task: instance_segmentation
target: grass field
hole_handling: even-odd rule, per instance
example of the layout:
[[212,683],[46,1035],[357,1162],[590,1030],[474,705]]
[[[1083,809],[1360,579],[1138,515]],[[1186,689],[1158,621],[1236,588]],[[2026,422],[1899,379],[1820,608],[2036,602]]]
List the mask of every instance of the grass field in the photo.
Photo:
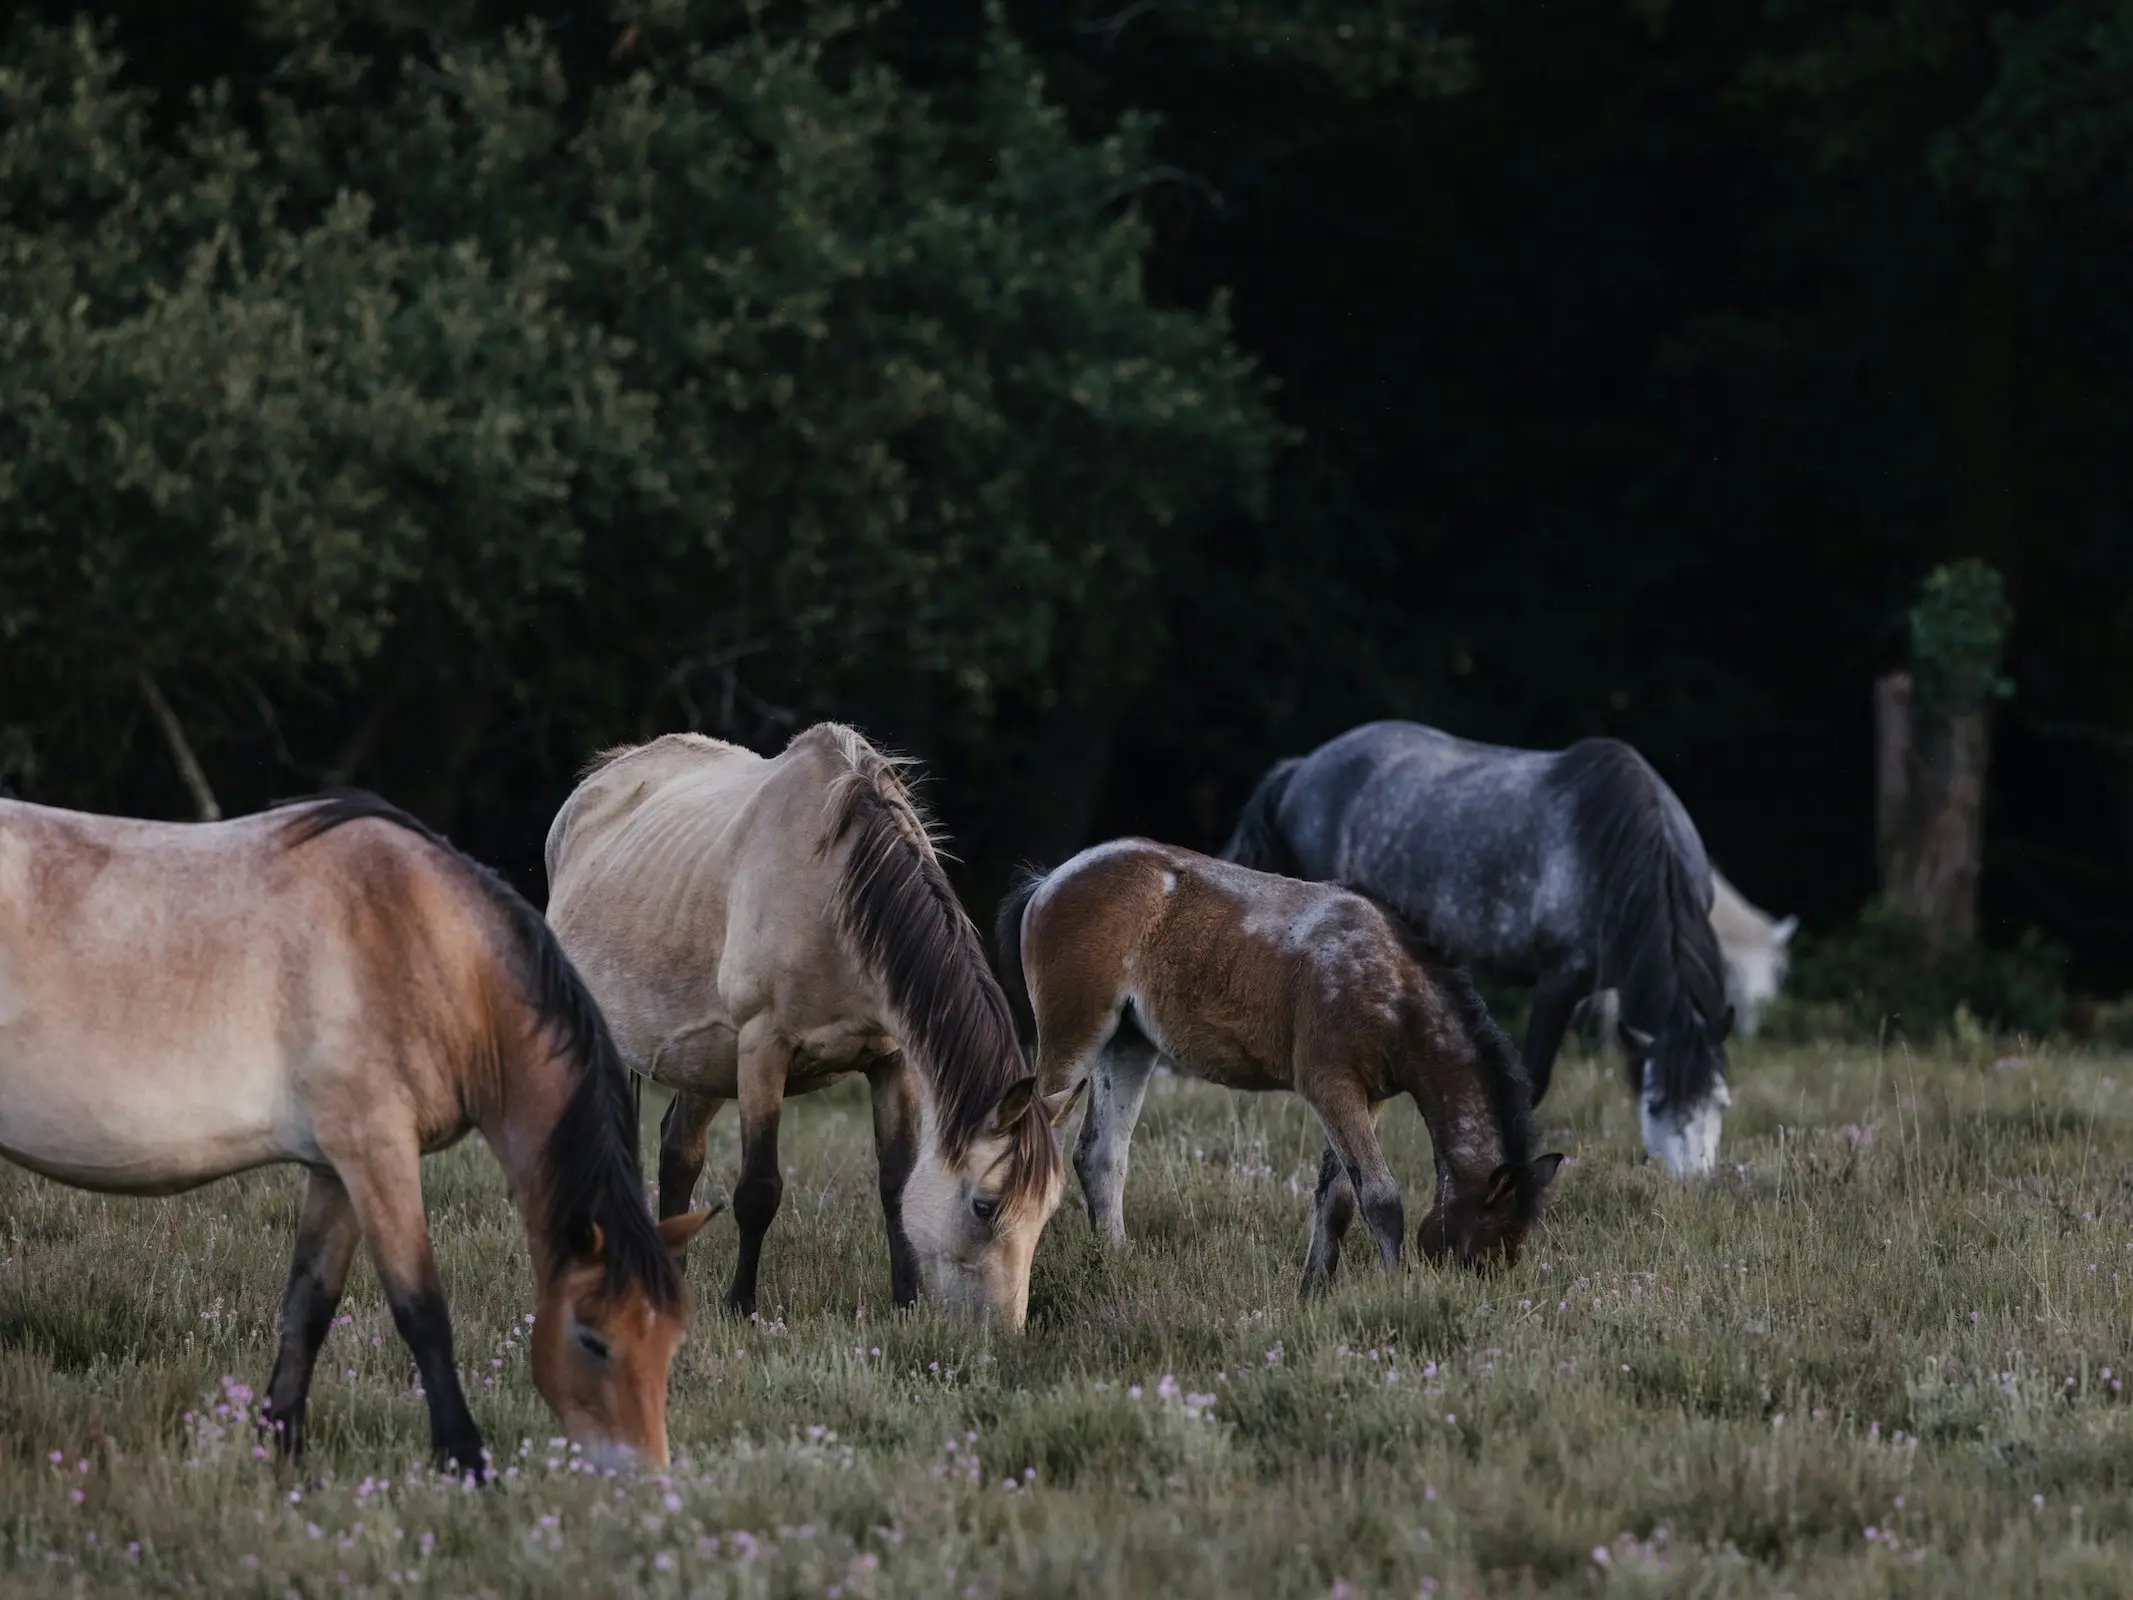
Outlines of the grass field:
[[[928,1318],[890,1316],[864,1099],[852,1086],[788,1110],[786,1202],[766,1253],[764,1322],[742,1327],[710,1311],[733,1252],[729,1220],[706,1232],[691,1280],[705,1307],[673,1377],[674,1470],[633,1482],[573,1473],[526,1375],[522,1336],[529,1273],[498,1173],[476,1141],[429,1165],[427,1196],[476,1411],[508,1475],[476,1494],[419,1470],[427,1420],[373,1278],[360,1267],[313,1392],[313,1454],[294,1476],[216,1420],[226,1384],[262,1386],[299,1188],[293,1173],[269,1173],[168,1202],[103,1201],[0,1170],[0,1592],[642,1592],[726,1595],[1284,1594],[2123,1594],[2133,1587],[2133,1410],[2122,1397],[2133,1255],[2133,1060],[2044,1054],[2014,1060],[1981,1045],[1925,1057],[1828,1046],[1737,1050],[1721,1176],[1681,1185],[1636,1162],[1635,1111],[1600,1064],[1567,1061],[1539,1124],[1572,1155],[1526,1261],[1498,1278],[1349,1271],[1333,1296],[1306,1310],[1295,1299],[1318,1138],[1300,1104],[1159,1079],[1135,1151],[1125,1254],[1100,1253],[1071,1195],[1040,1249],[1027,1337],[987,1339]],[[1406,1105],[1387,1113],[1388,1151],[1420,1216],[1427,1138]],[[732,1181],[732,1132],[722,1123],[707,1184]]]

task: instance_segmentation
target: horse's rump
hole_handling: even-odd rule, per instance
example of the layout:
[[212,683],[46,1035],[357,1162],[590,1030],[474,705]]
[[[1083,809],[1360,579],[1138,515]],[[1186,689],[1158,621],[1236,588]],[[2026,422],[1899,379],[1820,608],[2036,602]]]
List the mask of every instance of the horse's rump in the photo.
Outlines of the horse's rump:
[[1246,800],[1233,833],[1221,852],[1222,859],[1259,871],[1288,876],[1305,876],[1294,852],[1284,837],[1278,820],[1282,800],[1298,768],[1302,765],[1302,758],[1284,758],[1266,771]]

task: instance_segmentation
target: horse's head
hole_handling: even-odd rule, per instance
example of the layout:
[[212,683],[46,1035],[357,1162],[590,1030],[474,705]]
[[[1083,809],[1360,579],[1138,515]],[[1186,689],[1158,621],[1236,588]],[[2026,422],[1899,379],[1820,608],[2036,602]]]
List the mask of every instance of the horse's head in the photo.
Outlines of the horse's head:
[[1719,1019],[1709,1023],[1691,1013],[1681,1014],[1656,1036],[1623,1022],[1618,1031],[1640,1099],[1640,1118],[1646,1151],[1676,1177],[1707,1173],[1715,1164],[1723,1113],[1732,1100],[1726,1081],[1725,1041],[1732,1031],[1734,1012],[1729,1005]]
[[1508,1267],[1518,1261],[1528,1232],[1538,1213],[1540,1199],[1565,1157],[1552,1152],[1525,1163],[1523,1168],[1507,1163],[1497,1166],[1479,1191],[1453,1194],[1449,1200],[1434,1205],[1418,1227],[1417,1249],[1432,1262],[1475,1268]]
[[1022,1078],[1003,1094],[981,1130],[951,1159],[929,1135],[905,1187],[902,1204],[903,1222],[929,1297],[958,1313],[1019,1331],[1026,1319],[1030,1271],[1038,1238],[1060,1201],[1065,1185],[1056,1132],[1086,1084],[1048,1099],[1037,1094],[1033,1077]]
[[[610,1282],[603,1230],[590,1223],[566,1260],[551,1272],[539,1298],[530,1343],[531,1372],[537,1390],[556,1413],[569,1437],[595,1466],[620,1467],[642,1460],[667,1465],[666,1399],[671,1361],[683,1337],[685,1300],[660,1305],[642,1284],[630,1283],[618,1291]],[[689,1240],[715,1212],[715,1208],[668,1219],[657,1225],[661,1238],[678,1259]]]

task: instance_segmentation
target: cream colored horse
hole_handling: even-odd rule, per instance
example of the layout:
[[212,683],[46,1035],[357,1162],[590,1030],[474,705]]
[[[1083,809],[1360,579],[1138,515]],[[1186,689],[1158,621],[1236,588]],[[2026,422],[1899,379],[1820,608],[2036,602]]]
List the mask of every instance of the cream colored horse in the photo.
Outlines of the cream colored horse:
[[259,1165],[292,1161],[310,1169],[264,1413],[290,1451],[300,1450],[309,1382],[359,1240],[367,1238],[395,1320],[422,1376],[438,1453],[479,1476],[486,1456],[459,1382],[446,1307],[425,1224],[419,1159],[478,1128],[505,1169],[531,1244],[537,1306],[531,1365],[537,1388],[596,1460],[666,1459],[665,1383],[684,1322],[676,1255],[708,1213],[654,1227],[644,1204],[625,1076],[598,1012],[538,915],[498,878],[375,797],[349,794],[220,824],[169,824],[81,814],[0,800],[0,1155],[63,1183],[114,1194],[168,1195]]
[[892,1300],[908,1305],[920,1287],[951,1307],[1023,1325],[1034,1246],[1064,1187],[1054,1128],[1070,1104],[1040,1104],[978,937],[941,870],[928,827],[891,761],[851,729],[827,723],[802,732],[775,759],[696,734],[677,734],[601,756],[555,818],[547,843],[551,923],[608,1015],[624,1059],[638,1072],[679,1092],[662,1126],[660,1205],[666,1215],[684,1209],[703,1166],[709,1125],[726,1100],[739,1100],[742,1170],[733,1196],[740,1246],[727,1304],[744,1315],[755,1312],[761,1244],[783,1194],[777,1140],[782,1101],[862,1071],[871,1085],[880,1192],[889,1234]]

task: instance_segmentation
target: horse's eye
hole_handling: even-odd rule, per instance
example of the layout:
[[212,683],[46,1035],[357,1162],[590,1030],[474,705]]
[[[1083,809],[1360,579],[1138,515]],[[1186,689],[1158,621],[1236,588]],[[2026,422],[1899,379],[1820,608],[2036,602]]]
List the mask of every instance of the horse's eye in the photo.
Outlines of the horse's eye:
[[979,1221],[990,1225],[998,1215],[1000,1203],[997,1198],[979,1196],[972,1198],[971,1205],[973,1213]]
[[588,1354],[599,1360],[606,1360],[610,1354],[608,1342],[586,1328],[581,1328],[576,1331],[577,1342]]

